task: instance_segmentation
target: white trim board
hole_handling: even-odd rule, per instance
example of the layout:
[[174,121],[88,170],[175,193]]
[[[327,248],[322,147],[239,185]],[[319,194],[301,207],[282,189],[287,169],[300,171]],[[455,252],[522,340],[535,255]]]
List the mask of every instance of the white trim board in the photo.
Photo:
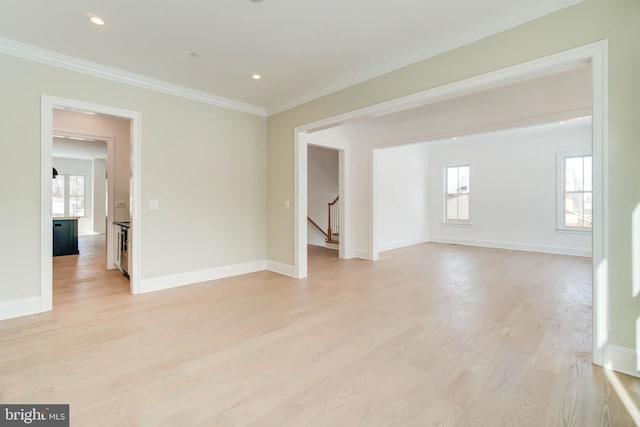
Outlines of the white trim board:
[[257,261],[200,270],[191,272],[182,273],[141,280],[140,293],[145,293],[185,286],[231,277],[263,271],[269,271],[286,276],[295,277],[295,271],[293,265],[284,264],[268,260]]
[[269,271],[286,276],[296,278],[295,266],[291,265],[269,260],[266,260],[266,269]]
[[267,262],[263,260],[213,268],[152,278],[141,280],[139,293],[145,293],[184,286],[235,276],[252,273],[265,270],[267,266]]
[[[141,280],[138,293],[145,293],[191,285],[214,280],[262,271],[268,271],[295,278],[295,271],[294,266],[273,261],[262,260],[258,261],[220,267]],[[39,313],[49,310],[42,310],[43,303],[40,297],[20,299],[0,302],[0,321]]]
[[81,59],[8,39],[0,38],[0,53],[56,67],[137,87],[186,99],[259,116],[266,117],[266,110],[262,107],[227,98],[222,97],[206,92],[171,83]]
[[0,321],[13,318],[36,314],[41,312],[41,297],[33,297],[7,301],[0,302]]
[[377,250],[378,253],[406,247],[425,243],[430,242],[429,236],[422,236],[420,237],[393,241],[378,245]]
[[452,244],[481,247],[510,250],[544,253],[562,255],[587,257],[591,257],[591,253],[588,253],[581,249],[577,248],[548,245],[540,245],[501,241],[492,241],[468,239],[451,238],[434,236],[429,239],[429,242],[434,243]]
[[[297,273],[306,272],[306,235],[302,233],[301,221],[307,219],[302,216],[306,211],[306,194],[300,182],[306,172],[306,157],[299,153],[307,147],[301,147],[302,135],[317,130],[338,126],[363,117],[378,117],[394,112],[402,111],[472,93],[549,74],[579,63],[590,63],[592,70],[592,87],[593,101],[592,122],[594,194],[593,229],[593,363],[602,366],[607,362],[606,350],[608,343],[609,317],[609,277],[607,269],[608,249],[608,195],[605,191],[608,185],[607,153],[608,147],[608,40],[603,40],[460,81],[434,88],[299,126],[294,129],[295,147],[295,208],[294,261]],[[377,259],[375,230],[371,238],[373,252],[370,258]],[[372,230],[376,224],[375,213],[371,212]],[[372,195],[371,209],[376,206],[375,195]]]
[[640,354],[637,350],[612,344],[609,344],[607,349],[608,355],[608,361],[605,365],[605,368],[617,371],[640,379]]

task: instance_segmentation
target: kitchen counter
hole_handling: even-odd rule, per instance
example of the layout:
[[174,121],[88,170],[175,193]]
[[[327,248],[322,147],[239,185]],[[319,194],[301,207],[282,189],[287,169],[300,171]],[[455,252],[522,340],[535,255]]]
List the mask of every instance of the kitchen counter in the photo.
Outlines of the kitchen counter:
[[130,221],[114,221],[113,224],[118,225],[122,227],[125,227],[130,228]]

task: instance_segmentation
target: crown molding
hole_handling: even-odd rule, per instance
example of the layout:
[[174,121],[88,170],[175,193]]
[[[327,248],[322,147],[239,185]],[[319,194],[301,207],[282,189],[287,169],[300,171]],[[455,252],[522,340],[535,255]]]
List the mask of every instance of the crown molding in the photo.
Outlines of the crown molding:
[[227,98],[222,97],[206,92],[170,83],[138,74],[99,64],[8,39],[0,38],[0,53],[73,71],[157,92],[175,96],[215,106],[260,116],[266,118],[266,110],[262,107]]
[[513,14],[508,17],[500,19],[493,18],[484,20],[464,31],[448,35],[438,40],[431,42],[424,48],[396,58],[376,68],[370,69],[365,72],[350,76],[332,85],[309,92],[284,103],[267,107],[267,116],[271,116],[315,100],[347,88],[441,54],[518,26],[563,9],[580,3],[585,0],[564,0],[551,5],[538,5],[535,9]]
[[377,77],[430,58],[445,52],[474,42],[584,1],[585,0],[563,0],[551,6],[545,5],[501,19],[488,19],[469,29],[440,39],[419,50],[393,59],[378,67],[350,76],[326,87],[310,91],[281,104],[270,106],[266,108],[160,80],[81,59],[8,39],[0,38],[0,53],[33,61],[133,86],[220,107],[264,117],[271,116]]

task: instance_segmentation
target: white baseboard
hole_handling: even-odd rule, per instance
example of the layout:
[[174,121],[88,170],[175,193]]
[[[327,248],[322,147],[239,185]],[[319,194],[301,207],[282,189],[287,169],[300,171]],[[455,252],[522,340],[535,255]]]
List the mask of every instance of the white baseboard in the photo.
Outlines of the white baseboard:
[[295,268],[293,265],[286,264],[274,261],[268,260],[266,263],[266,269],[273,272],[295,278],[297,278]]
[[385,243],[379,245],[378,252],[382,252],[414,245],[428,242],[429,240],[428,236],[422,236],[420,237],[407,239],[403,239]]
[[177,287],[234,276],[266,270],[266,261],[251,262],[202,270],[152,278],[148,279],[142,279],[140,282],[140,293],[144,293],[166,289]]
[[24,316],[30,315],[42,312],[41,301],[41,297],[33,297],[31,298],[27,298],[15,300],[0,302],[0,320],[2,320]]
[[347,259],[355,258],[358,259],[369,260],[373,260],[372,255],[368,252],[370,251],[364,251],[352,250],[350,254]]
[[[141,280],[139,293],[145,293],[195,284],[208,281],[266,270],[296,278],[294,265],[285,264],[273,261],[257,261],[196,271],[152,278]],[[0,320],[2,320],[35,314],[42,312],[41,301],[40,297],[29,298],[0,302]]]
[[605,364],[605,368],[632,376],[640,378],[640,353],[636,350],[630,348],[609,344],[606,351],[608,360]]
[[310,242],[307,243],[308,246],[323,247],[325,247],[325,242],[323,241],[322,243]]
[[501,249],[525,251],[564,255],[590,257],[592,256],[590,249],[586,250],[579,248],[564,247],[558,246],[546,245],[526,244],[514,242],[494,241],[452,238],[433,236],[428,241],[435,243],[439,243],[456,244]]

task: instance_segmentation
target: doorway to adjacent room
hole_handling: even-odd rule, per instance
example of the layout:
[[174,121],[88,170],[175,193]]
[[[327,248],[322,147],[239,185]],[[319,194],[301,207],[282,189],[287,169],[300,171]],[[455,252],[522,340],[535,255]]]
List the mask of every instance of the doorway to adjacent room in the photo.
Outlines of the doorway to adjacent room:
[[[68,298],[90,298],[93,293],[116,292],[136,293],[138,285],[139,244],[136,240],[139,217],[140,129],[140,113],[44,95],[42,99],[42,217],[41,282],[43,311],[53,309],[54,287],[56,304]],[[128,241],[122,239],[122,226],[126,226]]]

